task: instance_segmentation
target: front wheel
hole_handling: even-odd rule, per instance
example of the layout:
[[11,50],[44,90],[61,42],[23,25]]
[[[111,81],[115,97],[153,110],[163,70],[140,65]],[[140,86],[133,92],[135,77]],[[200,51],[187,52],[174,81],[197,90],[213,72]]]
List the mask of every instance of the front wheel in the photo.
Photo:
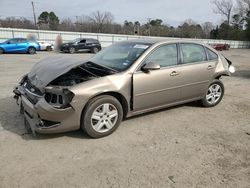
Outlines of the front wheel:
[[0,49],[0,54],[3,54],[4,52],[4,51],[1,47]]
[[220,102],[222,99],[224,95],[224,87],[223,83],[219,80],[214,80],[210,85],[205,96],[204,97],[201,101],[202,105],[205,107],[211,107],[215,106],[220,103]]
[[70,47],[69,50],[70,55],[71,54],[75,53],[76,49],[74,47]]
[[95,54],[99,52],[99,49],[96,47],[95,47],[91,49],[91,52]]
[[105,95],[104,96],[100,96],[95,98],[90,101],[83,113],[82,118],[81,127],[90,137],[94,138],[98,138],[110,135],[112,133],[117,129],[120,124],[122,120],[123,114],[123,110],[120,102],[115,98],[111,96]]

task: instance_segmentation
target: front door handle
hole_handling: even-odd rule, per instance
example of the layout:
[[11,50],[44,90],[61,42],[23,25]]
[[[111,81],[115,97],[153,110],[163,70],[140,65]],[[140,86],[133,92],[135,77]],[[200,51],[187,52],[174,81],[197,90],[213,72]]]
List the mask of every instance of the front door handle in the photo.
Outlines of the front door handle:
[[212,65],[209,65],[207,68],[207,70],[210,70],[214,68]]
[[179,73],[175,71],[174,71],[169,75],[171,76],[175,76],[179,75]]

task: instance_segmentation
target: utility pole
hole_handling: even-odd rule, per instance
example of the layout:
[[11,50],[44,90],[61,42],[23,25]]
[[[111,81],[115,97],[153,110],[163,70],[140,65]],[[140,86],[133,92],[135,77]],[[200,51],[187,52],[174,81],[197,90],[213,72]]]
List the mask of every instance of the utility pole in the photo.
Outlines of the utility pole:
[[33,14],[35,26],[36,28],[37,26],[36,18],[34,6],[34,2],[32,0],[31,5],[32,3]]

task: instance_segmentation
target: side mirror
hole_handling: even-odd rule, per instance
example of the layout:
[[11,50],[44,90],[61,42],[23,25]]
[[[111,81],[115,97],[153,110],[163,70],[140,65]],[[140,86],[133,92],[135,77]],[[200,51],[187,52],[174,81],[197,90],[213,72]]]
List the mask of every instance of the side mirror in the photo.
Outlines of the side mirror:
[[141,70],[145,72],[149,72],[151,70],[159,70],[160,69],[160,65],[158,63],[150,62],[148,63],[143,66],[142,66]]

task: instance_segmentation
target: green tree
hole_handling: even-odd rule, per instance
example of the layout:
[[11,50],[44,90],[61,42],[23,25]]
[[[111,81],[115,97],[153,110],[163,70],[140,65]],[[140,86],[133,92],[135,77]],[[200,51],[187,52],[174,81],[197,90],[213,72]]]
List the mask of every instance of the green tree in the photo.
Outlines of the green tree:
[[217,39],[218,38],[219,30],[218,26],[216,26],[216,28],[212,30],[211,30],[210,34],[210,38],[213,39]]
[[161,26],[163,21],[160,19],[156,19],[154,20],[150,20],[149,24],[152,26]]
[[38,22],[39,26],[43,26],[44,25],[49,27],[49,29],[54,30],[56,30],[59,24],[59,19],[55,14],[54,12],[49,12],[45,11],[41,13],[38,18]]
[[49,22],[49,13],[46,11],[45,11],[41,13],[38,18],[38,24],[40,25],[44,24],[48,24]]
[[59,24],[59,19],[55,14],[54,12],[50,12],[49,15],[49,25],[50,29],[55,30],[56,30]]
[[245,36],[246,39],[249,40],[250,40],[250,10],[249,10],[245,19],[246,23]]

